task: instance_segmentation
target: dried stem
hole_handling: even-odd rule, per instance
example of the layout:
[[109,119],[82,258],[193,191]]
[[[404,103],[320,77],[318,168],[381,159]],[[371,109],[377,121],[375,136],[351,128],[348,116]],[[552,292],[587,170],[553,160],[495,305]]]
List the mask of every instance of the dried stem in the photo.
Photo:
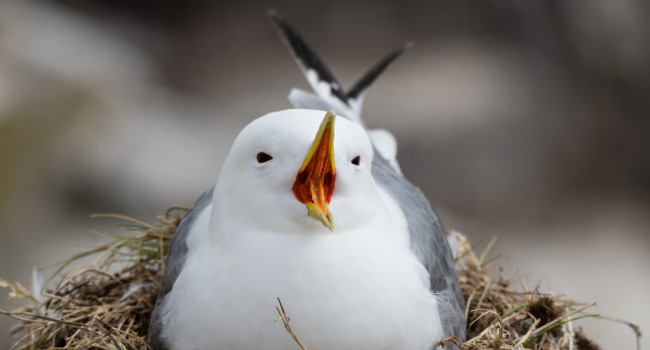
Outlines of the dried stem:
[[299,338],[291,328],[290,323],[290,319],[287,315],[282,303],[279,297],[277,299],[280,306],[274,306],[279,315],[284,325],[286,330],[302,350],[309,350],[306,346]]

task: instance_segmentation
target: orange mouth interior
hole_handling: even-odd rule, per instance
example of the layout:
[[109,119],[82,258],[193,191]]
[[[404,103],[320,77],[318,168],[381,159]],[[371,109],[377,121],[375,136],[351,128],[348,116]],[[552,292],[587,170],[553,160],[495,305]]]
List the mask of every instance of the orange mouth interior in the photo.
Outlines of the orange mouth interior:
[[314,141],[297,175],[292,188],[294,194],[299,201],[307,206],[309,211],[309,215],[319,220],[328,228],[332,229],[332,216],[328,207],[333,193],[336,176],[336,172],[334,164],[333,143],[334,126],[335,114],[331,109],[327,113],[317,133]]

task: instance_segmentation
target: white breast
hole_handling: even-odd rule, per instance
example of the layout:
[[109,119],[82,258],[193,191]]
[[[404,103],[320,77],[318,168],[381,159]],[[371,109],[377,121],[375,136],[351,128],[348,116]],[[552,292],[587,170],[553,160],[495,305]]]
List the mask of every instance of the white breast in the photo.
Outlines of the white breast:
[[298,348],[283,326],[274,307],[280,297],[290,320],[292,328],[310,350],[430,349],[442,334],[435,296],[430,293],[427,272],[410,250],[404,217],[393,201],[382,193],[390,216],[363,229],[351,232],[314,235],[252,234],[253,239],[241,241],[239,245],[225,248],[217,243],[209,243],[208,231],[210,216],[210,207],[200,215],[188,239],[189,253],[183,269],[165,302],[163,338],[172,344],[172,349],[254,349],[283,350]]

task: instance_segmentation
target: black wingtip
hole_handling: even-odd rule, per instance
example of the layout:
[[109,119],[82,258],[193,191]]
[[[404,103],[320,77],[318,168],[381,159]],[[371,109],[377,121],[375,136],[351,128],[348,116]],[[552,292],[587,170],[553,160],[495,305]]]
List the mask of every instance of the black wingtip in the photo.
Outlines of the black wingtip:
[[302,37],[295,28],[292,27],[287,21],[283,19],[275,9],[268,9],[267,14],[273,23],[277,28],[280,35],[283,41],[301,67],[305,69],[312,69],[317,72],[319,80],[325,81],[331,86],[332,94],[336,96],[346,104],[346,95],[338,82],[327,66],[323,62],[318,55]]
[[295,29],[285,20],[281,16],[274,8],[267,9],[267,15],[278,31],[279,34],[284,43],[294,56],[298,55],[296,44],[301,38]]
[[368,88],[385,69],[396,59],[413,46],[413,41],[407,41],[400,47],[392,51],[380,60],[351,88],[346,97],[348,99],[355,99]]
[[277,11],[277,10],[273,8],[269,8],[267,11],[267,15],[269,18],[274,24],[278,29],[282,30],[282,27],[285,22]]

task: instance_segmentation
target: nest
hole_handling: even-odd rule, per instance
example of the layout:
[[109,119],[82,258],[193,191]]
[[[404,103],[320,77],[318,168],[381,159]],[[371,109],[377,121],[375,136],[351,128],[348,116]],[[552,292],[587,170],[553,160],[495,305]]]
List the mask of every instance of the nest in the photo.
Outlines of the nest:
[[[16,310],[0,312],[21,322],[9,331],[17,339],[12,349],[108,349],[116,350],[151,349],[146,341],[150,315],[154,307],[164,267],[164,260],[170,240],[186,209],[173,208],[158,217],[157,223],[151,224],[120,215],[95,215],[114,217],[128,222],[125,234],[103,233],[108,241],[74,256],[60,264],[42,291],[37,281],[32,291],[17,283],[11,283],[0,279],[0,286],[10,289],[9,298],[25,298],[27,305]],[[451,349],[460,348],[469,350],[480,349],[558,349],[592,350],[600,348],[574,328],[574,321],[587,317],[601,317],[585,312],[592,304],[574,302],[565,297],[531,291],[518,292],[511,288],[512,281],[501,277],[493,279],[488,276],[488,267],[494,259],[485,259],[494,241],[490,242],[478,258],[467,238],[459,233],[453,233],[459,239],[456,266],[467,307],[468,332],[467,341],[463,342],[456,338],[443,339],[439,345]],[[296,342],[296,348],[307,350],[310,344],[304,344],[292,330],[287,316],[278,299],[278,313],[287,331]],[[68,268],[73,262],[88,256],[96,256],[92,265]],[[637,345],[640,334],[637,326],[629,324],[637,335]]]

